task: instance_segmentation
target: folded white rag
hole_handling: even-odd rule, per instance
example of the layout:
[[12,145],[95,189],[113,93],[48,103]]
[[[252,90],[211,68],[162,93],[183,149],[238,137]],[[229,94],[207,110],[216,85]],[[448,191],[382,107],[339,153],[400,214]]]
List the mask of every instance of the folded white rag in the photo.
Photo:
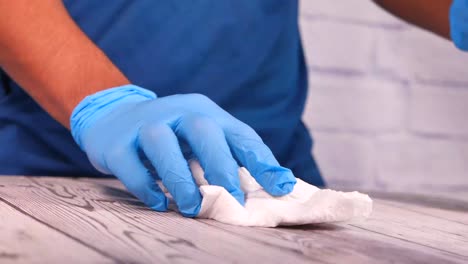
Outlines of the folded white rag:
[[[330,190],[322,190],[299,179],[291,193],[281,197],[274,197],[267,193],[255,180],[247,170],[243,167],[238,170],[242,189],[246,195],[244,207],[222,187],[208,184],[206,180],[202,169],[197,161],[193,160],[190,163],[190,168],[197,183],[200,187],[200,191],[203,197],[201,208],[198,218],[209,218],[228,224],[243,226],[275,227],[281,225],[299,225],[316,223],[339,222],[366,219],[372,211],[372,200],[367,195],[356,192],[348,193]],[[163,188],[167,196],[172,199],[165,188]]]

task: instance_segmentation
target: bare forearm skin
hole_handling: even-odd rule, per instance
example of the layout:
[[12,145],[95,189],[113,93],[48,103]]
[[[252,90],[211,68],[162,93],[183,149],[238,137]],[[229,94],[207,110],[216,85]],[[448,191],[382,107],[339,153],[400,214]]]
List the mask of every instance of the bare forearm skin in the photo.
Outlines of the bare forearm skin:
[[449,10],[453,0],[374,0],[378,5],[397,16],[413,24],[425,29],[433,32],[450,40]]
[[84,34],[71,18],[60,0],[45,0],[41,1],[21,0],[0,0],[0,10],[2,10],[0,17],[0,66],[44,108],[48,113],[65,126],[69,127],[69,118],[74,108],[85,96],[107,88],[128,84],[129,80],[121,72],[93,42]]

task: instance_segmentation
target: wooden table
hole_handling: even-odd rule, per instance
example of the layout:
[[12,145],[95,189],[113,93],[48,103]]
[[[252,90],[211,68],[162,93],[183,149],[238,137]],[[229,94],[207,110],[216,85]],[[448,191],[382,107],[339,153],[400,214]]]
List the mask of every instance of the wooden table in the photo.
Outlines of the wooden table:
[[175,213],[160,213],[149,210],[125,191],[117,180],[25,177],[1,176],[0,181],[0,263],[220,263],[406,263],[468,263],[468,203],[461,200],[439,199],[399,194],[374,194],[374,211],[372,217],[365,222],[350,224],[334,224],[312,225],[289,228],[249,228],[226,225],[210,220],[186,219]]

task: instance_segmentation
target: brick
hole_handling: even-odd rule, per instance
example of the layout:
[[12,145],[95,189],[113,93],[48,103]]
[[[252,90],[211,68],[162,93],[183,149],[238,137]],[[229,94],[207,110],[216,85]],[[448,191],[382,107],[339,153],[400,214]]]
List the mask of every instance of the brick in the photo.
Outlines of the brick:
[[313,132],[315,143],[313,152],[323,175],[330,187],[335,188],[339,187],[352,188],[364,188],[373,184],[374,170],[374,149],[371,140],[366,137],[362,137],[348,134],[331,134],[327,133]]
[[426,82],[437,84],[459,86],[468,86],[468,53],[464,53],[456,49],[451,42],[419,29],[412,27],[407,30],[399,32],[394,32],[390,33],[382,31],[377,34],[377,45],[376,68],[379,70],[389,71],[403,79],[419,82]]
[[373,30],[369,28],[347,24],[341,24],[327,21],[323,22],[314,22],[301,20],[301,26],[302,38],[305,49],[306,56],[309,67],[331,68],[336,69],[350,70],[358,72],[365,72],[370,70],[372,66],[374,35]]
[[320,1],[301,1],[301,11],[300,24],[310,72],[310,87],[304,119],[315,137],[314,153],[326,179],[332,187],[357,188],[438,194],[447,193],[463,193],[468,191],[468,123],[463,118],[468,112],[468,54],[459,51],[448,41],[408,25],[383,12],[369,1],[355,0],[324,0]]
[[402,25],[403,23],[399,20],[386,12],[372,2],[371,1],[355,0],[326,0],[316,1],[309,0],[305,1],[300,1],[301,14],[305,16],[315,16],[322,19],[329,18],[327,19],[334,18],[346,22],[359,22],[368,24],[385,25],[391,26],[392,25]]
[[409,104],[409,126],[411,131],[422,133],[443,135],[456,136],[468,136],[468,124],[467,120],[468,114],[468,89],[462,89],[434,87],[423,85],[417,85],[411,89]]
[[429,193],[432,191],[443,190],[448,191],[452,189],[468,188],[468,143],[464,142],[408,136],[384,136],[377,139],[377,148],[376,153],[378,160],[377,179],[380,184],[390,190],[396,190],[408,192],[422,192]]
[[333,129],[345,131],[378,133],[379,132],[394,132],[404,129],[404,119],[406,108],[406,102],[404,88],[397,83],[391,83],[376,79],[356,77],[348,77],[317,75],[310,75],[310,87],[304,115],[303,119],[309,126],[315,129]]

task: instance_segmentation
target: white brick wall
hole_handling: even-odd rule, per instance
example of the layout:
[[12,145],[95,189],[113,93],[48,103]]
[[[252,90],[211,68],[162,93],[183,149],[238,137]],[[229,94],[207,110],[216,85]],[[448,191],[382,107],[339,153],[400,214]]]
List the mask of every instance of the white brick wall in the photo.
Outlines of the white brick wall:
[[371,137],[346,133],[314,132],[315,144],[314,149],[314,153],[323,173],[326,177],[327,183],[332,186],[346,187],[373,188],[375,184],[375,165],[376,159],[374,143]]
[[398,132],[405,118],[406,98],[405,89],[398,83],[385,82],[372,78],[311,73],[310,79],[309,99],[307,103],[304,118],[312,124],[311,128],[317,131],[331,130],[347,132],[380,133]]
[[411,27],[400,32],[390,32],[382,30],[376,33],[377,37],[376,50],[377,48],[376,63],[376,68],[380,70],[384,69],[403,79],[416,82],[430,82],[437,83],[442,86],[461,86],[468,87],[468,53],[464,53],[454,48],[453,44],[442,38],[436,37],[431,33],[426,32],[414,27]]
[[426,138],[415,135],[391,135],[378,137],[376,145],[377,166],[376,181],[384,187],[401,190],[412,190],[425,189],[429,192],[433,190],[447,189],[448,191],[455,190],[462,188],[468,188],[467,170],[468,152],[468,142],[461,142],[457,140],[448,140],[444,138]]
[[302,24],[302,31],[306,33],[302,36],[304,45],[307,47],[305,51],[307,60],[311,69],[320,68],[338,69],[355,73],[365,72],[370,70],[372,59],[369,54],[373,47],[374,37],[371,33],[372,29],[344,23],[338,23],[331,21],[326,21],[314,20],[310,21],[306,20]]
[[302,0],[300,24],[310,73],[310,86],[304,119],[316,140],[313,152],[326,179],[332,187],[358,188],[420,192],[468,192],[468,53],[459,52],[450,42],[401,22],[380,9],[369,0]]
[[409,130],[415,134],[420,133],[431,135],[440,135],[441,138],[448,137],[453,137],[468,138],[468,86],[465,88],[456,88],[432,86],[420,84],[416,84],[410,89],[409,100],[409,109],[408,113],[409,119]]

